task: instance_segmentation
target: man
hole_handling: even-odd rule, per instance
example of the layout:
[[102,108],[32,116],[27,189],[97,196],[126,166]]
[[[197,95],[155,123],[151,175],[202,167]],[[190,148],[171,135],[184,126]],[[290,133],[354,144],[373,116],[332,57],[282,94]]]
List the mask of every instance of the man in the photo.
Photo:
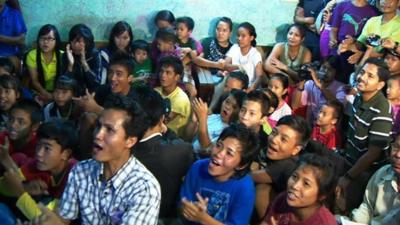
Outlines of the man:
[[79,216],[83,224],[99,225],[104,224],[157,224],[161,197],[159,184],[152,174],[131,154],[131,149],[143,136],[148,127],[145,112],[133,101],[125,96],[113,95],[105,105],[104,109],[97,121],[93,139],[93,159],[82,161],[75,166],[69,175],[67,184],[60,202],[57,216],[46,210],[41,218],[43,224],[68,224]]

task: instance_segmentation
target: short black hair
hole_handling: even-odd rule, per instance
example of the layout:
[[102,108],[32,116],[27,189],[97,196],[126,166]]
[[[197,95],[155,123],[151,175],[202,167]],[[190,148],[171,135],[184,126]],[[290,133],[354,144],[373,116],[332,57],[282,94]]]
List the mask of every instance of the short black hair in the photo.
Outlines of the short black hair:
[[138,102],[147,115],[147,119],[149,120],[149,126],[152,127],[156,126],[162,117],[162,116],[167,114],[169,112],[168,105],[168,104],[165,98],[164,100],[159,93],[153,89],[149,87],[145,86],[141,86],[136,89],[136,90]]
[[186,16],[181,17],[177,18],[176,22],[177,24],[181,23],[185,24],[185,25],[188,29],[189,31],[193,31],[195,24],[194,20],[190,17]]
[[386,82],[386,80],[390,77],[390,73],[387,65],[384,61],[384,59],[372,57],[370,58],[369,58],[365,61],[364,65],[368,64],[372,64],[376,66],[377,66],[377,74],[379,78],[379,81],[383,81]]
[[[279,80],[282,83],[283,89],[287,89],[289,86],[289,79],[288,75],[287,75],[283,73],[278,73],[280,72],[273,74],[272,75],[270,79],[270,80],[275,79]],[[285,98],[287,96],[287,92],[281,97]]]
[[177,37],[175,33],[174,29],[170,28],[162,28],[157,31],[155,36],[156,40],[159,39],[162,41],[169,42],[173,42],[171,43],[176,44],[177,40]]
[[250,36],[253,36],[254,38],[251,43],[252,46],[255,47],[256,47],[257,42],[256,41],[257,35],[255,27],[250,23],[248,22],[244,22],[240,24],[239,23],[238,29],[241,28],[243,28],[247,30]]
[[288,27],[287,32],[288,34],[290,30],[290,29],[294,27],[298,29],[300,34],[300,37],[303,38],[304,38],[306,34],[306,30],[305,28],[302,24],[294,23],[295,24],[292,24]]
[[157,23],[157,21],[162,20],[162,21],[166,21],[170,23],[172,25],[174,24],[175,20],[174,14],[171,11],[167,10],[160,10],[156,15],[154,19],[154,23]]
[[0,57],[0,68],[3,68],[5,70],[11,75],[15,73],[15,68],[12,62],[9,58],[5,57]]
[[242,91],[244,90],[232,89],[224,99],[224,101],[227,97],[232,96],[235,100],[237,104],[237,107],[233,109],[232,115],[229,122],[232,123],[232,122],[236,122],[238,119],[239,112],[243,104],[243,103],[247,96],[246,92]]
[[162,57],[159,62],[159,69],[163,68],[161,67],[171,66],[174,70],[175,73],[180,75],[181,77],[183,74],[183,65],[181,59],[175,56],[164,56],[166,57]]
[[150,47],[148,43],[144,40],[136,40],[132,42],[132,48],[133,54],[137,49],[142,50],[147,52],[147,54],[150,54]]
[[242,82],[242,89],[247,89],[249,84],[249,80],[248,76],[244,73],[240,71],[236,70],[237,71],[230,72],[227,79],[232,78],[236,79]]
[[43,120],[43,114],[41,108],[41,106],[36,102],[32,100],[24,99],[22,99],[15,104],[14,104],[10,110],[10,114],[15,110],[21,110],[28,113],[30,116],[30,118],[33,126],[34,125],[41,123]]
[[69,42],[71,42],[76,39],[79,38],[83,38],[85,43],[85,49],[86,53],[91,53],[93,50],[95,46],[94,41],[94,36],[91,30],[87,25],[83,24],[76,24],[70,29],[69,34]]
[[240,178],[246,175],[250,171],[250,167],[251,163],[255,158],[258,152],[259,145],[259,141],[258,137],[252,130],[241,124],[234,123],[229,126],[223,130],[218,139],[218,141],[223,140],[227,138],[233,138],[239,141],[242,148],[241,155],[241,160],[239,166],[244,166],[244,169],[236,170],[234,176],[236,178]]
[[231,32],[233,28],[233,23],[231,19],[228,17],[220,17],[217,22],[217,27],[218,25],[218,23],[222,22],[227,23],[230,30]]
[[20,81],[16,76],[10,75],[2,75],[4,76],[0,76],[0,87],[8,89],[14,89],[16,93],[19,93],[21,97],[22,91],[22,86]]
[[41,124],[38,129],[37,134],[38,139],[50,139],[54,140],[61,146],[62,150],[69,149],[72,151],[72,155],[77,152],[78,140],[78,133],[76,128],[71,121],[64,120],[60,119],[53,119],[49,121]]
[[284,125],[288,126],[297,132],[299,136],[299,144],[305,147],[310,138],[311,133],[311,129],[310,126],[305,120],[305,119],[299,116],[288,115],[283,117],[278,121],[276,126]]
[[252,101],[257,102],[260,104],[262,113],[262,116],[268,116],[269,113],[270,103],[268,96],[264,94],[261,90],[254,90],[250,92],[247,95],[246,101]]
[[344,112],[344,107],[342,103],[338,100],[337,99],[333,99],[333,100],[328,101],[325,105],[334,109],[334,113],[333,113],[334,118],[336,118],[339,122],[341,119],[341,117]]
[[108,96],[104,104],[105,110],[110,109],[120,110],[127,113],[127,117],[124,122],[123,127],[125,131],[127,137],[137,137],[138,140],[142,139],[143,136],[149,127],[148,119],[146,119],[147,115],[139,105],[136,101],[126,96],[119,94],[112,94]]
[[113,65],[118,65],[122,66],[127,70],[129,75],[133,74],[135,66],[134,63],[133,59],[128,55],[124,53],[118,52],[119,53],[115,53],[111,59],[109,64],[109,68]]
[[[274,111],[278,108],[279,104],[279,100],[277,96],[272,90],[268,88],[264,88],[264,89],[261,90],[263,91],[265,95],[266,94],[269,99],[270,103],[270,107],[274,108]],[[271,114],[274,112],[270,113]]]
[[78,87],[77,81],[73,78],[65,75],[62,75],[56,80],[54,89],[67,90],[71,90],[74,96],[77,93]]

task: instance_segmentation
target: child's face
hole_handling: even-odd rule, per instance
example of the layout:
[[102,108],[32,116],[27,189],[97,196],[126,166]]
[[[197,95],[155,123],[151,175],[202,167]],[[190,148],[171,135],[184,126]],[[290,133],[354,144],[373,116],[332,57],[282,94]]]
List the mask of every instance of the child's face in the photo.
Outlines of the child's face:
[[400,81],[391,79],[391,80],[388,81],[387,89],[386,91],[388,100],[400,100]]
[[393,74],[396,74],[400,72],[400,58],[391,54],[387,54],[384,59],[388,66],[389,71]]
[[228,24],[222,21],[220,21],[217,26],[216,29],[216,38],[218,41],[219,42],[223,43],[228,41],[231,35],[231,31]]
[[218,181],[222,182],[227,180],[235,174],[235,171],[240,169],[240,167],[242,147],[240,143],[236,138],[228,137],[223,140],[219,140],[212,150],[211,154],[211,158],[208,167],[208,172]]
[[285,125],[279,125],[274,128],[268,138],[267,157],[272,160],[280,160],[290,158],[298,154],[302,148],[302,147],[299,143],[300,134],[289,126]]
[[38,141],[36,148],[36,166],[38,170],[43,171],[49,171],[53,173],[58,173],[64,170],[65,163],[68,159],[70,154],[69,150],[64,150],[61,146],[56,140],[52,139],[43,138]]
[[237,107],[237,102],[235,98],[231,95],[230,95],[223,101],[220,114],[222,118],[222,121],[229,123],[231,119],[233,114],[236,110],[238,106]]
[[299,30],[297,27],[291,27],[289,31],[288,30],[287,38],[288,44],[292,46],[297,46],[302,44],[303,39]]
[[40,50],[44,53],[48,53],[54,51],[56,43],[56,39],[55,38],[54,32],[52,30],[47,34],[39,37],[39,44]]
[[129,73],[126,67],[123,66],[118,64],[114,64],[109,67],[108,72],[108,77],[111,88],[111,92],[113,93],[122,94],[126,95],[129,92],[131,84],[133,77]]
[[80,37],[81,38],[75,38],[75,39],[71,41],[71,48],[74,54],[81,54],[82,51],[84,51],[86,46],[85,47],[85,42],[84,38]]
[[160,78],[160,83],[163,88],[168,88],[174,86],[178,83],[179,79],[179,74],[177,74],[172,66],[162,66],[160,72],[159,76]]
[[271,91],[275,93],[280,100],[282,100],[283,96],[287,93],[287,89],[284,89],[283,85],[281,80],[274,78],[269,81],[268,88],[272,90]]
[[244,27],[240,27],[237,32],[237,40],[238,44],[241,48],[246,47],[247,47],[251,46],[251,42],[254,40],[254,36],[250,35],[249,31],[245,28]]
[[322,126],[332,125],[336,124],[337,120],[338,119],[334,118],[334,108],[326,105],[323,105],[320,110],[318,114],[318,116],[316,122],[317,125]]
[[173,47],[173,43],[161,40],[162,39],[157,39],[157,48],[158,48],[160,52],[166,52],[171,51],[171,50]]
[[119,35],[114,37],[114,41],[117,48],[122,51],[125,51],[126,48],[129,44],[131,40],[130,36],[129,35],[128,31],[125,31]]
[[296,208],[300,208],[311,207],[315,205],[320,205],[318,196],[319,192],[319,188],[316,173],[318,169],[312,166],[308,165],[302,165],[297,168],[289,178],[287,188],[287,198],[286,200],[289,206]]
[[32,126],[31,115],[27,112],[21,109],[15,109],[11,112],[10,116],[7,128],[8,128],[9,138],[14,141],[24,140],[28,138],[32,132]]
[[148,55],[147,51],[140,49],[136,49],[134,53],[134,57],[135,61],[139,64],[143,64],[148,57]]
[[73,97],[73,93],[72,90],[69,90],[56,88],[53,93],[53,97],[55,102],[57,106],[62,107],[66,105],[71,101]]
[[239,115],[239,122],[243,124],[248,128],[252,129],[253,130],[257,130],[262,124],[266,119],[266,116],[263,116],[262,113],[261,105],[259,102],[248,100],[246,100],[243,104],[240,110]]
[[224,92],[229,92],[233,89],[237,89],[239,90],[243,89],[243,85],[242,81],[241,81],[238,79],[230,77],[228,77],[224,85]]
[[7,112],[17,101],[19,97],[19,93],[15,91],[16,90],[10,88],[6,88],[0,87],[0,110],[3,112]]
[[179,40],[184,40],[188,39],[191,33],[191,30],[189,30],[185,23],[178,23],[176,29],[176,34]]

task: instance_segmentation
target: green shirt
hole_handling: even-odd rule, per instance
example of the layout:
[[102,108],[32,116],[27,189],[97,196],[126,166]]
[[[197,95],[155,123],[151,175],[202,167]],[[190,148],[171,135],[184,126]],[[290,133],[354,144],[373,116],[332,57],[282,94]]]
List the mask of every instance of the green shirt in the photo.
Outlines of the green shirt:
[[144,76],[142,75],[148,74],[152,72],[152,63],[150,59],[151,58],[147,58],[142,64],[136,63],[135,64],[133,75],[135,77]]

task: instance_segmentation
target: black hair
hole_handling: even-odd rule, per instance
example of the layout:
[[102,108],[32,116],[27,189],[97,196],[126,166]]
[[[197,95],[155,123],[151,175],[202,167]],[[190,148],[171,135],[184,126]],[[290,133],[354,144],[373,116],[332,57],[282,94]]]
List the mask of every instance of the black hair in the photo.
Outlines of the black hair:
[[0,76],[0,87],[7,89],[14,89],[17,94],[18,92],[21,98],[22,90],[22,86],[19,79],[15,76],[11,75],[2,75],[4,76]]
[[238,119],[238,115],[241,108],[245,99],[246,99],[247,95],[243,90],[233,89],[229,93],[224,100],[228,97],[231,96],[234,98],[237,104],[236,108],[233,109],[232,115],[230,119],[229,123],[236,122]]
[[290,29],[294,27],[297,28],[300,34],[300,37],[303,38],[304,38],[306,34],[306,30],[303,25],[297,23],[293,23],[295,24],[292,24],[288,27],[287,32],[288,34],[290,30]]
[[163,115],[165,115],[169,112],[168,105],[167,101],[163,99],[159,93],[153,89],[149,87],[145,86],[141,86],[136,89],[136,90],[138,102],[147,115],[147,119],[149,120],[149,126],[152,127],[156,126],[159,122]]
[[124,129],[126,134],[126,138],[131,137],[136,137],[139,141],[143,136],[149,127],[149,123],[147,119],[146,120],[147,115],[139,105],[136,101],[126,96],[118,94],[110,94],[107,98],[104,104],[105,111],[106,110],[112,109],[126,112],[127,115],[123,124]]
[[44,87],[45,85],[45,78],[42,64],[41,57],[42,52],[40,48],[40,37],[49,34],[52,30],[54,35],[55,41],[55,46],[54,51],[56,58],[56,76],[55,80],[61,73],[61,51],[60,53],[62,43],[61,42],[60,36],[58,30],[55,26],[50,24],[45,24],[47,25],[42,26],[39,31],[37,37],[36,43],[38,48],[36,54],[36,65],[38,76],[39,83]]
[[194,20],[190,17],[186,16],[181,17],[177,18],[176,23],[181,23],[185,24],[185,25],[188,29],[189,31],[193,31],[195,24]]
[[[289,79],[287,75],[282,73],[275,73],[274,75],[273,73],[270,80],[275,79],[279,80],[282,83],[283,89],[287,89],[289,86]],[[287,91],[286,94],[285,94],[281,97],[284,98],[287,96]]]
[[328,101],[325,105],[334,109],[333,117],[337,119],[339,123],[339,120],[340,122],[342,116],[344,112],[344,107],[342,103],[338,100],[337,99],[333,99],[333,100]]
[[77,94],[78,86],[77,81],[73,78],[65,75],[61,75],[56,81],[55,85],[55,89],[66,90],[71,90],[74,96]]
[[177,40],[177,37],[175,33],[174,29],[170,28],[162,28],[164,29],[159,29],[156,33],[156,37],[155,35],[156,40],[159,39],[166,42],[173,42],[171,43],[176,44]]
[[134,74],[133,73],[135,67],[133,59],[126,54],[121,52],[117,52],[119,53],[114,54],[110,61],[109,65],[109,69],[112,65],[120,65],[124,67],[128,72],[128,75]]
[[242,23],[238,26],[238,30],[239,28],[243,28],[246,29],[249,33],[249,35],[254,37],[253,41],[251,43],[252,46],[255,47],[256,47],[256,41],[257,35],[255,27],[250,23],[248,22],[244,22]]
[[132,52],[135,53],[135,51],[139,49],[147,52],[147,54],[150,54],[150,47],[148,43],[144,40],[136,40],[132,42]]
[[241,124],[234,123],[229,126],[223,130],[218,139],[218,141],[222,141],[228,138],[233,138],[239,141],[241,148],[240,155],[241,153],[241,158],[239,166],[244,168],[239,170],[235,170],[234,178],[240,178],[246,175],[250,171],[250,167],[251,163],[257,155],[259,146],[259,139],[257,135],[250,129]]
[[158,21],[160,20],[169,22],[172,26],[173,24],[174,26],[175,20],[174,14],[171,11],[167,10],[160,10],[156,15],[154,19],[154,23],[157,24],[157,20]]
[[246,101],[252,101],[260,103],[262,116],[268,116],[269,113],[270,103],[268,96],[267,96],[260,90],[254,90],[250,92],[247,95]]
[[40,125],[37,131],[37,135],[38,139],[50,139],[55,141],[61,146],[62,150],[69,149],[72,151],[72,155],[77,152],[78,148],[77,149],[78,143],[78,133],[76,128],[71,121],[64,120],[60,119],[53,119]]
[[15,74],[15,68],[13,64],[9,58],[7,57],[0,57],[0,68],[3,68],[5,70],[11,75]]
[[125,21],[118,21],[113,27],[110,33],[108,45],[108,48],[112,54],[113,53],[117,50],[117,47],[115,43],[115,37],[120,35],[126,31],[127,31],[130,38],[130,42],[127,46],[125,50],[128,52],[131,52],[131,44],[133,40],[133,35],[131,26]]
[[17,110],[18,109],[28,113],[30,116],[30,117],[32,124],[33,125],[41,123],[43,120],[43,116],[41,106],[36,102],[32,100],[25,99],[21,99],[15,104],[11,107],[10,112],[11,113],[15,110]]
[[[264,88],[264,89],[261,90],[263,91],[265,95],[266,94],[269,99],[270,103],[270,108],[274,108],[274,111],[278,108],[279,104],[279,100],[277,96],[272,90],[268,88]],[[273,113],[272,111],[270,114],[269,112],[269,115]]]
[[174,70],[175,73],[181,75],[182,77],[183,73],[183,65],[181,59],[175,56],[164,56],[166,57],[162,57],[159,62],[159,69],[163,68],[161,67],[171,66]]
[[389,76],[388,80],[387,78],[387,81],[391,80],[395,80],[399,82],[400,82],[400,74],[398,74],[394,75]]
[[73,26],[69,32],[69,40],[70,44],[73,40],[80,38],[83,38],[85,43],[85,48],[86,54],[91,54],[95,46],[94,41],[94,37],[92,32],[90,28],[84,24],[77,24]]
[[230,30],[231,32],[233,28],[233,23],[231,19],[228,17],[220,17],[217,22],[217,27],[219,23],[222,22],[227,23]]
[[244,73],[240,71],[236,70],[237,71],[230,72],[227,79],[232,78],[236,79],[242,82],[242,89],[247,89],[249,84],[249,80],[248,76]]
[[326,63],[327,62],[330,66],[332,69],[337,70],[337,68],[340,68],[340,62],[337,57],[330,55],[332,56],[330,56],[326,59],[324,63]]
[[365,62],[364,65],[368,64],[372,64],[376,66],[377,66],[377,74],[379,78],[379,81],[383,81],[386,82],[386,81],[390,76],[390,72],[389,72],[387,64],[385,63],[383,59],[379,58],[371,57],[372,58],[368,58]]
[[288,115],[279,119],[276,126],[284,125],[289,126],[289,127],[297,132],[299,137],[299,144],[303,146],[307,146],[306,145],[310,138],[311,133],[311,129],[309,125],[305,120],[305,119],[299,116]]

